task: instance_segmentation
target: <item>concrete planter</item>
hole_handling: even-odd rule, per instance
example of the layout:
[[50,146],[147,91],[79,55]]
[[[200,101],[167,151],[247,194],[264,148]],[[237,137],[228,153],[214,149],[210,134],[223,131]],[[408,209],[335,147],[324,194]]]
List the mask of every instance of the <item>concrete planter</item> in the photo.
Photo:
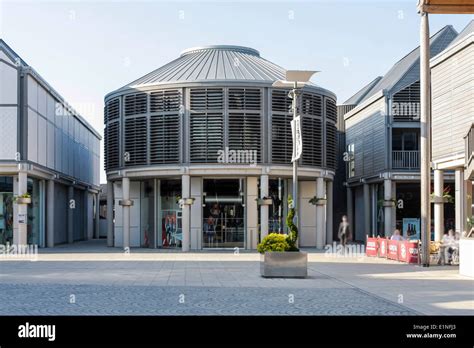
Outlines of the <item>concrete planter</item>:
[[16,203],[19,204],[31,204],[31,198],[27,197],[19,197],[16,199]]
[[307,253],[299,251],[294,252],[267,252],[261,255],[260,266],[261,277],[303,278],[307,277]]
[[450,203],[450,198],[446,197],[431,196],[430,199],[430,203]]
[[257,205],[263,205],[265,206],[272,205],[272,201],[273,202],[271,198],[259,198],[261,199],[256,199],[257,203]]
[[459,272],[461,275],[474,278],[474,238],[461,238],[459,241]]

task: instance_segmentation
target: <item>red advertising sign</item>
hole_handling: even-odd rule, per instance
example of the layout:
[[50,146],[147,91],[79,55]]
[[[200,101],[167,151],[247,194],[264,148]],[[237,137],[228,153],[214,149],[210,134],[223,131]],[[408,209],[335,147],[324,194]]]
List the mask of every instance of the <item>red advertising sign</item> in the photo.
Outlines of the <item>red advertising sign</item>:
[[408,253],[407,242],[405,241],[400,241],[398,247],[398,260],[402,262],[408,262]]
[[387,258],[390,259],[394,260],[398,260],[398,241],[394,240],[389,240],[387,244],[388,247],[387,252]]
[[418,263],[418,242],[416,241],[400,241],[399,244],[398,253],[399,261],[410,263]]
[[366,251],[366,255],[368,256],[372,256],[374,257],[378,255],[378,240],[377,238],[369,237],[367,238]]
[[379,243],[378,256],[381,257],[386,258],[387,256],[387,239],[385,238],[381,238],[379,239]]

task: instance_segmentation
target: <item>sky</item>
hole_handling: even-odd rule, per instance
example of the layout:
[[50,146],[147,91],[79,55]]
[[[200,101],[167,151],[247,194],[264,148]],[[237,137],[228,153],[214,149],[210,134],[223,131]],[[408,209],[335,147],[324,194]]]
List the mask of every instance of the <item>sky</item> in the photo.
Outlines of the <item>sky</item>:
[[[419,45],[419,16],[416,11],[417,0],[337,0],[277,1],[273,0],[247,1],[164,1],[160,0],[136,1],[82,1],[0,0],[0,37],[47,81],[96,129],[103,135],[103,99],[106,94],[136,79],[176,58],[186,48],[205,45],[222,44],[247,46],[259,50],[262,57],[288,69],[322,71],[313,77],[313,82],[336,93],[339,103],[343,102],[377,76],[384,75],[393,64]],[[432,35],[446,25],[452,25],[459,33],[474,16],[470,15],[430,15],[430,27]],[[101,164],[101,183],[107,181]]]

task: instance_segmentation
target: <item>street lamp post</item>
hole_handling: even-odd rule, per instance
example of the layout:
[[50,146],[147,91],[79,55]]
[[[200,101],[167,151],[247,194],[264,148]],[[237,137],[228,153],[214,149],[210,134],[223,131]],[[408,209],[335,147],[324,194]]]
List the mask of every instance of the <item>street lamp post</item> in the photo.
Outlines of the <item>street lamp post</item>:
[[273,87],[287,88],[289,87],[292,89],[289,93],[292,99],[293,123],[292,131],[293,149],[293,154],[292,158],[293,166],[293,185],[292,189],[293,199],[293,204],[297,215],[298,184],[298,162],[299,156],[297,156],[297,126],[296,122],[298,115],[298,96],[300,92],[299,88],[301,89],[308,84],[310,79],[317,71],[288,70],[286,73],[285,80],[279,80],[273,83]]

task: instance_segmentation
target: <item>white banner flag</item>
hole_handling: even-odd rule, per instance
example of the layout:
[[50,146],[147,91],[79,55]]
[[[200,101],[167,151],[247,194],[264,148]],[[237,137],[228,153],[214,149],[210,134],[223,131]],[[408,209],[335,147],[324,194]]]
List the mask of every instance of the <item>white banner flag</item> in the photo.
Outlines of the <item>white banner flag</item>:
[[[301,124],[301,118],[302,117],[298,116],[293,120],[292,119],[291,124],[292,138],[294,134],[295,125],[296,123],[296,154],[295,154],[293,149],[292,160],[293,163],[296,160],[300,159],[302,152],[302,145]],[[295,143],[295,139],[293,139],[293,144]]]

